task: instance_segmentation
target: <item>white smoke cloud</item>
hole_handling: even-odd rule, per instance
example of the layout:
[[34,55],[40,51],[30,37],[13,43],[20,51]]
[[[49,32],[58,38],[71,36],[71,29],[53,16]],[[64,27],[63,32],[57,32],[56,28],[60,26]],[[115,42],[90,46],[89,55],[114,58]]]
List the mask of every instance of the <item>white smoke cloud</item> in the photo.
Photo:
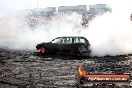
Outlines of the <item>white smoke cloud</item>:
[[58,19],[54,20],[47,24],[38,24],[37,27],[32,29],[27,26],[20,23],[18,23],[18,19],[11,18],[7,19],[5,18],[1,23],[1,25],[6,25],[4,26],[0,26],[0,32],[1,30],[0,37],[0,41],[1,39],[0,46],[3,47],[4,47],[16,49],[35,49],[35,47],[37,44],[38,43],[51,41],[54,38],[60,36],[71,36],[78,35],[78,31],[82,29],[80,29],[81,20],[81,16],[77,14],[73,13],[75,14],[69,15],[59,16]]
[[[132,21],[130,21],[130,15],[132,11],[132,6],[130,4],[131,1],[116,1],[111,5],[112,9],[112,13],[107,13],[101,16],[96,17],[92,23],[91,24],[88,31],[83,32],[82,30],[82,34],[86,33],[85,34],[85,36],[88,36],[90,41],[91,41],[91,46],[93,51],[92,54],[95,55],[101,56],[108,55],[114,55],[127,54],[132,53],[132,35],[131,36],[132,30]],[[87,33],[89,34],[86,34]]]
[[132,23],[129,19],[125,21],[126,20],[122,20],[122,21],[118,19],[119,18],[115,16],[114,13],[110,14],[112,13],[107,13],[102,16],[96,17],[92,23],[91,21],[91,24],[89,28],[89,30],[82,31],[82,33],[81,34],[86,36],[89,40],[91,44],[92,52],[93,50],[92,55],[102,56],[107,55],[114,55],[125,54],[132,53],[132,40],[131,42],[132,36],[131,37],[132,29],[131,31],[132,27]]

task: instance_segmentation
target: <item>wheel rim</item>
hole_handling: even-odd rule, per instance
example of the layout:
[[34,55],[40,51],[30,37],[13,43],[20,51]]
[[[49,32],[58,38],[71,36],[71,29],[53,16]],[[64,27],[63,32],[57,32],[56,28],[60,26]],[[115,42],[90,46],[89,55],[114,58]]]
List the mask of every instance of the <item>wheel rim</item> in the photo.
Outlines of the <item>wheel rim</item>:
[[40,48],[40,53],[44,53],[43,54],[45,53],[45,48],[43,47]]
[[77,55],[81,54],[80,53],[78,49],[74,49],[73,52],[73,54]]

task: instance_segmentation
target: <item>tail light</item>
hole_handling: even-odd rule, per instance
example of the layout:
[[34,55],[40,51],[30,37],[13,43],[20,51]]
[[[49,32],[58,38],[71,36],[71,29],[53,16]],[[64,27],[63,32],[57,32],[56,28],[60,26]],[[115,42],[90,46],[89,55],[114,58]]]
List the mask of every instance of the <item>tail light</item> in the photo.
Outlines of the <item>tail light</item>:
[[42,53],[45,53],[45,48],[43,47],[38,50]]

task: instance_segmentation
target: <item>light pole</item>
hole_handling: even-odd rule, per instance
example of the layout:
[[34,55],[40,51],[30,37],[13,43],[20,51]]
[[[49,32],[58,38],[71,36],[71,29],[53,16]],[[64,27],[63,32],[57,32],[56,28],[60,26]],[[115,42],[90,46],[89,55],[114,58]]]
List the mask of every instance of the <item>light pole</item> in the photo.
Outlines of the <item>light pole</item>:
[[37,10],[38,8],[38,0],[37,1]]
[[37,1],[37,17],[39,17],[38,5],[38,0]]

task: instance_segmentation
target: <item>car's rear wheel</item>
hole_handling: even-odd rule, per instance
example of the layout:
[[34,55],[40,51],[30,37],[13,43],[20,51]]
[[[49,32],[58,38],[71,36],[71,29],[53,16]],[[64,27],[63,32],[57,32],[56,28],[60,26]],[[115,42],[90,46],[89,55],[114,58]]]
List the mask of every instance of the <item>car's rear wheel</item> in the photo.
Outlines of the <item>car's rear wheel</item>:
[[80,55],[80,53],[79,49],[73,49],[73,51],[72,51],[74,55]]

